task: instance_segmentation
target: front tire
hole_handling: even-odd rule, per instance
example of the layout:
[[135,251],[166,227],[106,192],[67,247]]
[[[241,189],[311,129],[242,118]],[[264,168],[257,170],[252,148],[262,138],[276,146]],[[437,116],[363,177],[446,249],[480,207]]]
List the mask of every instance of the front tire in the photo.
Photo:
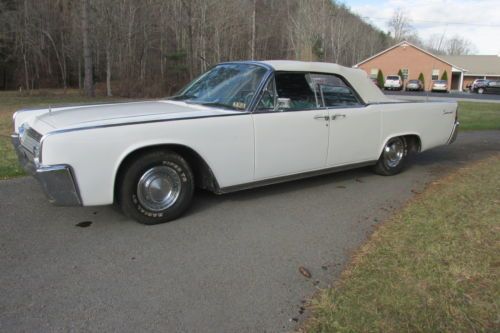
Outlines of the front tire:
[[407,145],[406,141],[404,137],[397,137],[389,139],[386,144],[377,163],[374,168],[374,172],[380,175],[389,176],[394,175],[400,173],[403,169],[407,154]]
[[480,88],[476,91],[480,94],[483,94],[484,92],[484,88]]
[[189,206],[194,192],[194,178],[190,167],[183,157],[173,152],[166,150],[159,150],[144,153],[140,155],[128,165],[119,180],[119,187],[117,195],[119,204],[124,214],[142,224],[151,225],[167,222],[177,218],[184,213]]

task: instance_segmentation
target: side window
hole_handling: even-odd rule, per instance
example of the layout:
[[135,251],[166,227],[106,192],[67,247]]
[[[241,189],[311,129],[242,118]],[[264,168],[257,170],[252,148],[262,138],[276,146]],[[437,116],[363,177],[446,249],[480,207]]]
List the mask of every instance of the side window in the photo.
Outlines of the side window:
[[309,73],[278,73],[275,74],[275,81],[277,96],[278,108],[282,110],[302,110],[319,109],[318,98],[314,89],[314,84],[311,80]]
[[311,78],[317,88],[322,104],[326,107],[332,107],[347,106],[360,105],[361,103],[352,89],[339,77],[335,75],[321,74],[311,74]]

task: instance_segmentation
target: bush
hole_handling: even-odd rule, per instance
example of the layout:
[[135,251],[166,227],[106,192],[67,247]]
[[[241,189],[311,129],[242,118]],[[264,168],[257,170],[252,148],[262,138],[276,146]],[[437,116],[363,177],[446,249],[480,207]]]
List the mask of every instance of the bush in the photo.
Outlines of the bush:
[[425,81],[423,73],[420,73],[418,77],[418,80],[420,80],[425,88]]
[[379,70],[377,75],[377,79],[379,87],[382,88],[384,87],[384,83],[385,83],[383,74],[381,70]]
[[442,75],[441,77],[441,81],[442,80],[448,81],[448,75],[446,70],[445,70]]

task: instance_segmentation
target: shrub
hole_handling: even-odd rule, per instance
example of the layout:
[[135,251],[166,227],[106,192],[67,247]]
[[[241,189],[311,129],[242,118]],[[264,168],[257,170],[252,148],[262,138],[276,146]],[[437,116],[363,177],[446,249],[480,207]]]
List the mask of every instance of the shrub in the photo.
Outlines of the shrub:
[[441,77],[441,81],[442,80],[448,81],[448,75],[446,70],[445,70],[442,75]]
[[424,87],[425,85],[425,81],[423,73],[420,73],[418,77],[418,81],[419,79],[422,83]]
[[384,87],[384,83],[385,83],[383,74],[381,70],[379,70],[377,75],[377,79],[379,87]]

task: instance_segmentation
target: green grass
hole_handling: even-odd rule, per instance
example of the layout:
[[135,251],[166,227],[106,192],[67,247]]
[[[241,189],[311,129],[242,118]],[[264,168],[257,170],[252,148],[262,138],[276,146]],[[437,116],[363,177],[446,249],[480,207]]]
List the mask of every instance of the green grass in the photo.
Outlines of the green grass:
[[459,120],[461,124],[460,127],[461,130],[500,130],[500,103],[487,103],[477,102],[459,101]]
[[32,95],[15,91],[8,91],[0,92],[0,179],[5,179],[24,175],[24,172],[18,163],[16,155],[12,147],[10,139],[10,135],[13,131],[12,122],[12,115],[17,110],[28,107],[44,107],[68,104],[80,104],[100,102],[105,102],[118,100],[121,98],[110,98],[101,96],[94,98],[88,98],[81,95],[78,90],[67,90],[65,94],[62,90],[45,90],[41,91],[34,91]]
[[355,257],[334,288],[322,291],[312,303],[312,316],[302,330],[311,332],[500,332],[500,256],[500,154],[487,160],[465,168],[431,185],[401,212],[380,226]]

